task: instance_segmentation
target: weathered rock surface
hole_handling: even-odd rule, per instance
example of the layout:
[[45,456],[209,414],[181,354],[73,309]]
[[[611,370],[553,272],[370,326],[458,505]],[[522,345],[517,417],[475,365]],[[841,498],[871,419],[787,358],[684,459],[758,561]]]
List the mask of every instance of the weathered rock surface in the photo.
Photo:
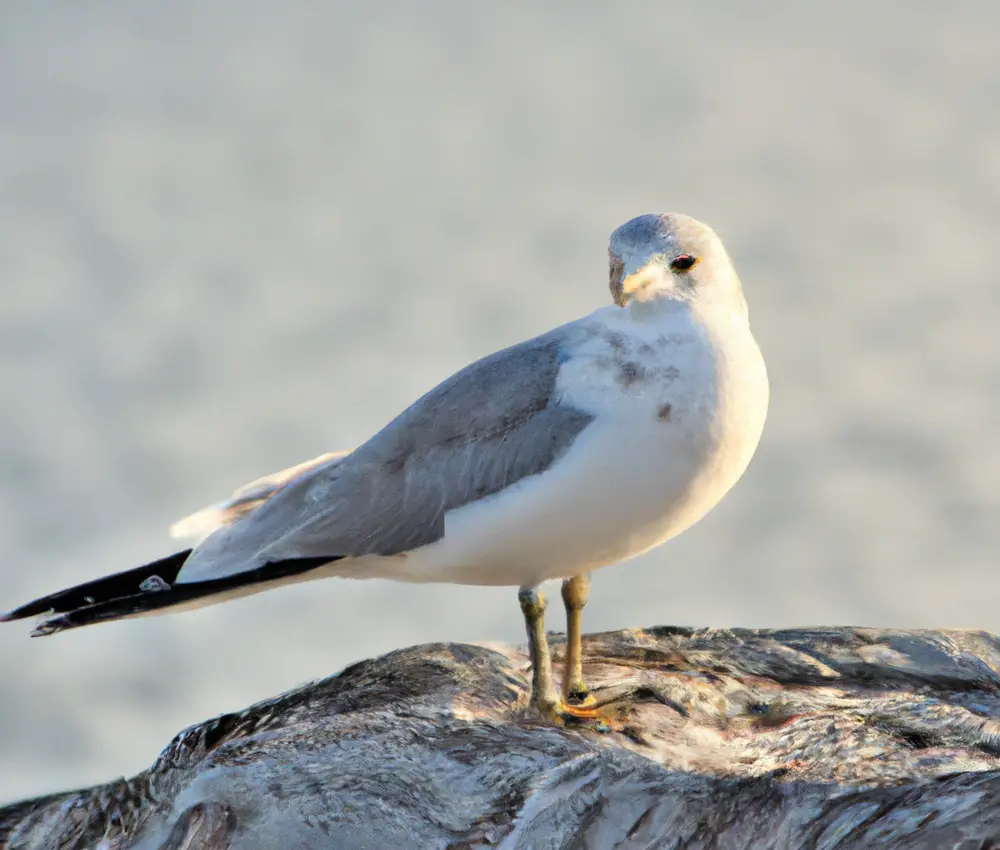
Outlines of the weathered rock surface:
[[149,770],[131,779],[0,808],[0,847],[24,849],[179,850],[462,848],[823,848],[1000,848],[1000,641],[981,632],[896,631],[840,628],[775,631],[662,628],[597,634],[585,640],[585,673],[600,690],[639,686],[604,730],[557,728],[526,715],[527,659],[513,648],[433,644],[399,651],[243,710],[191,727],[173,740]]

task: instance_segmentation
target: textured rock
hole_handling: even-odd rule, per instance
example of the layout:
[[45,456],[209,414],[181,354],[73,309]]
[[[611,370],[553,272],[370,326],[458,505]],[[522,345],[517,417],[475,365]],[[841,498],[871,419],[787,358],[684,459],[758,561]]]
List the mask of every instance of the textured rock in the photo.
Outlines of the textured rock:
[[553,848],[721,848],[1000,847],[1000,641],[985,633],[840,629],[770,631],[656,628],[590,636],[585,643],[585,673],[600,690],[639,688],[613,711],[605,728],[557,728],[526,715],[527,659],[515,649],[453,644],[415,647],[351,666],[341,674],[190,728],[176,737],[149,770],[129,780],[25,802],[0,810],[0,839],[4,848],[142,848],[146,850],[248,850],[252,848]]

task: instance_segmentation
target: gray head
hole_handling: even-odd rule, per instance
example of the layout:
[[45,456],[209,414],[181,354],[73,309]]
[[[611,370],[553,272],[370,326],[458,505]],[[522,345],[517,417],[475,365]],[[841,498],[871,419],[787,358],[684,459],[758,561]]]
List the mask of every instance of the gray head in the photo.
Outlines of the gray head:
[[622,225],[611,235],[609,247],[610,287],[614,301],[619,307],[661,300],[728,303],[745,311],[746,307],[738,277],[722,242],[710,227],[690,217],[680,214],[644,214]]

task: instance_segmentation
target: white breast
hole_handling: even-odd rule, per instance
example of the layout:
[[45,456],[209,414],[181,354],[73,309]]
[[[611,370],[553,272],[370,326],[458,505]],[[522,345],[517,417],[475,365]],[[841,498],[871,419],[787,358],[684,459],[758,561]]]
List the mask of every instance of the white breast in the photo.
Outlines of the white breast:
[[764,363],[744,317],[680,311],[643,324],[628,320],[626,311],[607,307],[578,323],[579,339],[559,374],[557,389],[562,401],[596,417],[556,465],[495,495],[448,513],[444,539],[395,559],[364,558],[356,562],[359,572],[415,581],[439,581],[467,584],[523,585],[595,569],[644,552],[688,528],[712,508],[743,474],[761,438],[769,391]]

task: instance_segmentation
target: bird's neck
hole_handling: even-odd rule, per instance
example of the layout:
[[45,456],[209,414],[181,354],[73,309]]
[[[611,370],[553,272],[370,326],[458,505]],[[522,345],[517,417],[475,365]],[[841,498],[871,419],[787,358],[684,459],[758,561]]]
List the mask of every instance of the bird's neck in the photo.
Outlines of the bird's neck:
[[684,298],[666,295],[652,298],[631,301],[626,307],[630,320],[639,326],[654,327],[659,324],[672,324],[681,319],[687,319],[698,324],[715,325],[747,324],[747,315],[744,302],[737,305],[711,300],[704,301],[697,298]]
[[655,323],[669,319],[683,313],[689,313],[692,308],[692,301],[685,299],[663,295],[631,300],[625,308],[628,312],[631,320],[641,324]]

